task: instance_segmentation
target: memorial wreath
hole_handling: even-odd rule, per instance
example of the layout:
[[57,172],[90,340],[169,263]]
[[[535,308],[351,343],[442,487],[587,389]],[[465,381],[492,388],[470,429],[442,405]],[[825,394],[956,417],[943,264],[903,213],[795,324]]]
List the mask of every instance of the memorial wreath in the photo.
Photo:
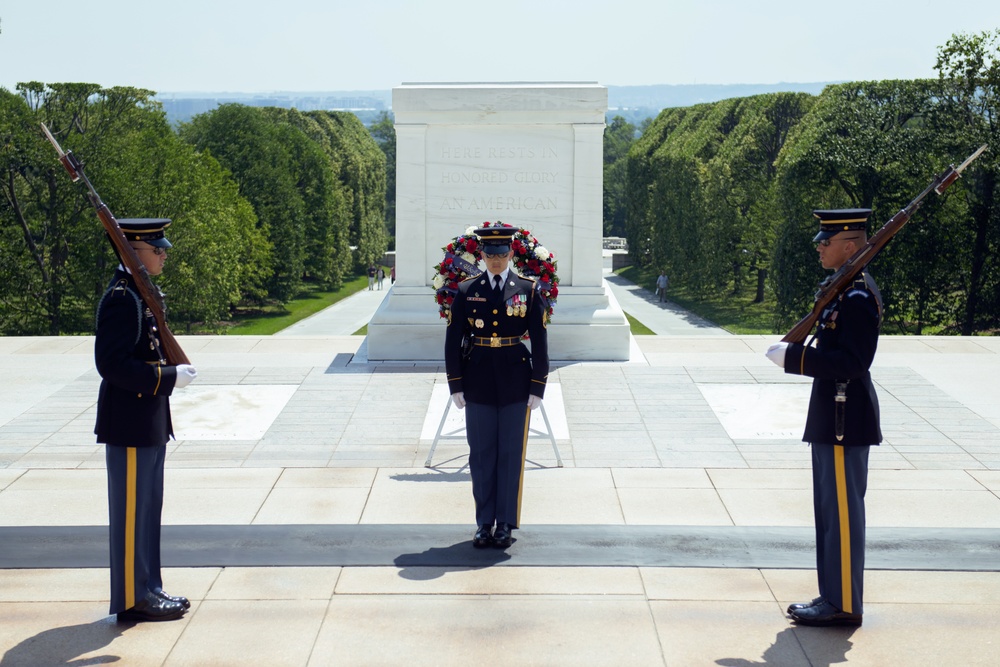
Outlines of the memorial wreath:
[[[478,267],[482,256],[482,246],[474,231],[479,227],[471,226],[461,235],[456,237],[446,246],[442,248],[445,254],[441,262],[435,266],[435,275],[432,282],[441,317],[447,319],[459,284],[468,278],[477,276],[483,271]],[[558,294],[557,259],[527,229],[519,228],[513,236],[511,245],[515,270],[523,277],[536,279],[541,293],[545,300],[546,321],[550,320]],[[494,223],[486,222],[481,227],[501,226],[510,228],[514,226],[498,221]]]

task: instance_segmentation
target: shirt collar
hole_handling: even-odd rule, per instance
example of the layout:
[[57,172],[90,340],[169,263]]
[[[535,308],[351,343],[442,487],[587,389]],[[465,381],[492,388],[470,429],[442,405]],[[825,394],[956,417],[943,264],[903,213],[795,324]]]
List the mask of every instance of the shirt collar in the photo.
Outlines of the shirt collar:
[[501,275],[501,286],[506,285],[510,269],[508,265],[500,274],[492,274],[487,270],[489,277],[489,281],[491,286],[496,283],[493,279],[494,275]]

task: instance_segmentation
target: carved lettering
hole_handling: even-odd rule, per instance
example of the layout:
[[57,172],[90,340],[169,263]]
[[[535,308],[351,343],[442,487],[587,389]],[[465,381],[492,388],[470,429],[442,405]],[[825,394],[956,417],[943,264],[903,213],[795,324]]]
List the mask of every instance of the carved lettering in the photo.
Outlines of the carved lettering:
[[477,159],[482,157],[481,150],[479,147],[443,147],[441,150],[441,157],[445,159]]
[[516,172],[513,180],[517,183],[527,184],[536,183],[556,183],[558,172]]
[[464,198],[442,198],[438,210],[500,211],[535,210],[558,210],[558,197],[522,197],[498,196],[492,197],[470,198],[466,207]]
[[488,153],[489,157],[495,159],[523,159],[535,157],[535,150],[530,147],[516,146],[514,147],[490,147]]
[[447,171],[441,173],[441,184],[451,185],[456,184],[506,183],[509,177],[507,173],[501,172],[468,171],[464,172],[460,171]]

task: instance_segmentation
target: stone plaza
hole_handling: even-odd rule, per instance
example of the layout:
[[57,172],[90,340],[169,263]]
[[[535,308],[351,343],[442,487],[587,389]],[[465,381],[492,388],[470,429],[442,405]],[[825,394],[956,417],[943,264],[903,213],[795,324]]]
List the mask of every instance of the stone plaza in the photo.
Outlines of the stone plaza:
[[809,382],[782,373],[762,355],[773,337],[732,336],[621,282],[611,285],[621,306],[661,335],[634,337],[628,362],[557,362],[545,403],[549,426],[533,419],[525,480],[523,523],[508,551],[472,550],[473,512],[464,441],[450,420],[434,444],[447,401],[443,368],[432,362],[372,362],[365,357],[365,339],[338,331],[371,314],[385,295],[364,291],[292,331],[269,337],[181,337],[200,377],[173,400],[178,439],[168,446],[163,548],[168,591],[191,597],[192,609],[179,621],[119,626],[107,613],[107,518],[104,452],[92,436],[97,388],[92,337],[0,338],[0,666],[119,663],[125,665],[454,665],[503,660],[528,665],[991,665],[1000,623],[1000,401],[993,381],[1000,373],[1000,338],[882,337],[873,373],[883,405],[885,442],[873,451],[869,490],[865,625],[856,629],[794,627],[783,608],[815,594],[809,451],[800,439]]

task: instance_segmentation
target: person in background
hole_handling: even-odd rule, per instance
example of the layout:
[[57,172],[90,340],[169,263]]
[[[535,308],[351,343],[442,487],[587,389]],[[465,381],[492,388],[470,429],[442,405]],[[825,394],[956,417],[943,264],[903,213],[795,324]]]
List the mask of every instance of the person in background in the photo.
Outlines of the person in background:
[[[95,431],[98,443],[106,444],[109,510],[111,603],[110,610],[122,622],[171,620],[182,616],[191,604],[186,598],[167,594],[161,585],[160,540],[166,442],[173,436],[169,398],[174,389],[186,386],[197,375],[192,365],[168,365],[160,350],[156,321],[141,297],[132,273],[119,264],[97,308],[95,363],[102,380],[99,391]],[[151,277],[162,273],[170,243],[163,232],[171,223],[166,219],[122,219],[117,222]]]
[[660,274],[656,282],[656,290],[659,298],[659,302],[665,302],[665,294],[667,287],[668,283],[668,279],[664,271],[661,270]]
[[[522,485],[527,441],[529,411],[538,407],[544,394],[549,369],[546,326],[547,306],[535,281],[520,276],[511,268],[513,227],[486,227],[475,230],[482,246],[487,271],[460,283],[449,313],[445,344],[446,372],[452,399],[456,407],[466,410],[466,429],[470,452],[469,462],[477,526],[472,546],[505,548],[513,544],[512,531],[519,527]],[[530,336],[530,353],[522,340],[525,334]]]
[[[765,355],[787,373],[810,376],[813,381],[803,441],[811,444],[817,568],[819,596],[810,602],[792,604],[787,611],[792,620],[803,625],[824,626],[839,625],[858,626],[862,625],[865,546],[865,498],[870,447],[881,442],[879,405],[870,372],[877,346],[882,319],[882,299],[876,283],[864,270],[825,309],[817,322],[816,346],[782,342],[771,346]],[[814,210],[821,231],[814,237],[822,268],[836,271],[866,243],[866,222],[872,210],[864,209]]]

